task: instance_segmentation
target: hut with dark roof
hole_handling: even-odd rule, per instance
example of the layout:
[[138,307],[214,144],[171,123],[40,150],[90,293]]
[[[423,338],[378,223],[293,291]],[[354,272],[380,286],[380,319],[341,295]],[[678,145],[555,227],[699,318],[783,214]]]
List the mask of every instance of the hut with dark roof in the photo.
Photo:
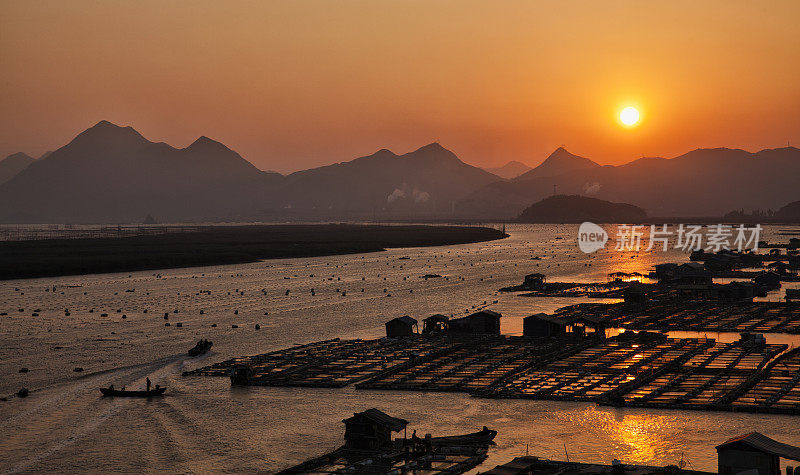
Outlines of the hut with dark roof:
[[448,328],[449,324],[449,317],[441,314],[435,314],[429,317],[428,317],[423,320],[423,328],[422,333],[425,334],[433,333],[446,332]]
[[718,475],[732,475],[740,473],[746,473],[756,475],[777,475],[781,474],[780,465],[780,458],[796,461],[800,461],[800,448],[786,444],[778,442],[758,432],[753,432],[730,439],[716,448],[718,455]]
[[483,310],[464,317],[456,319],[449,320],[449,332],[454,333],[489,334],[500,334],[500,318],[503,316],[499,313],[491,310]]
[[414,330],[418,323],[417,320],[409,316],[402,316],[389,321],[385,323],[387,337],[392,338],[412,336],[415,332]]
[[390,416],[377,409],[373,408],[356,414],[351,417],[343,420],[345,427],[345,448],[352,450],[369,450],[376,451],[392,446],[392,433],[405,429],[408,423],[406,420]]

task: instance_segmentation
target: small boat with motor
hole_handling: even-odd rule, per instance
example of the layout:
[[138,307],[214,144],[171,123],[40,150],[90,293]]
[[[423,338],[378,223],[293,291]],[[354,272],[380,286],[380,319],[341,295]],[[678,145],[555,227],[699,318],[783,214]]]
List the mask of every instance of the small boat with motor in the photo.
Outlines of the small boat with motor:
[[101,393],[105,396],[116,397],[145,397],[162,396],[167,388],[165,387],[161,387],[157,385],[155,388],[149,390],[140,390],[136,391],[120,390],[115,389],[111,386],[107,388],[100,388]]

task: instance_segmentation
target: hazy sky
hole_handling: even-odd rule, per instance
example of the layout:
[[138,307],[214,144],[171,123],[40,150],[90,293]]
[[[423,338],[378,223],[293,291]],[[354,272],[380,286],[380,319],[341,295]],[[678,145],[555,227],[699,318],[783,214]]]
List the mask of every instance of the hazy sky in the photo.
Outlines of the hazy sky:
[[[494,1],[375,0],[361,1],[71,1],[0,0],[0,157],[20,150],[35,155],[61,146],[82,130],[103,119],[137,128],[146,138],[184,147],[203,134],[221,141],[261,168],[288,171],[346,160],[386,147],[401,154],[437,139],[471,165],[494,166],[515,158],[534,166],[559,145],[603,163],[618,164],[645,155],[673,156],[697,147],[729,146],[754,150],[800,142],[800,1]],[[619,109],[630,104],[639,108],[643,119],[637,127],[623,128],[618,119]]]

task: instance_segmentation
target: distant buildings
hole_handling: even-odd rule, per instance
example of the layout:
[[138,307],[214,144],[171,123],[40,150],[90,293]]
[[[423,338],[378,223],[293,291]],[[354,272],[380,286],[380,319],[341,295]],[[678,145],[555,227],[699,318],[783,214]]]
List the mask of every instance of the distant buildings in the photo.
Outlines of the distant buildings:
[[[500,334],[500,322],[501,314],[490,310],[482,310],[464,317],[452,319],[439,313],[423,319],[423,334],[440,332],[447,333],[470,334]],[[417,319],[407,316],[403,316],[386,322],[386,330],[387,336],[392,338],[410,336],[418,333]]]

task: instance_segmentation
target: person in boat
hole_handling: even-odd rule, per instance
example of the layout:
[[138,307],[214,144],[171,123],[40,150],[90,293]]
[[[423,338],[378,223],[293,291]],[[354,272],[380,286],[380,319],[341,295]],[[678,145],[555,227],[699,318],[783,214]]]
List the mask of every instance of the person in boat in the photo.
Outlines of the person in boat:
[[114,385],[112,384],[110,384],[108,389],[111,391],[114,391]]
[[146,389],[149,393],[150,390],[151,382],[148,376],[146,379]]

